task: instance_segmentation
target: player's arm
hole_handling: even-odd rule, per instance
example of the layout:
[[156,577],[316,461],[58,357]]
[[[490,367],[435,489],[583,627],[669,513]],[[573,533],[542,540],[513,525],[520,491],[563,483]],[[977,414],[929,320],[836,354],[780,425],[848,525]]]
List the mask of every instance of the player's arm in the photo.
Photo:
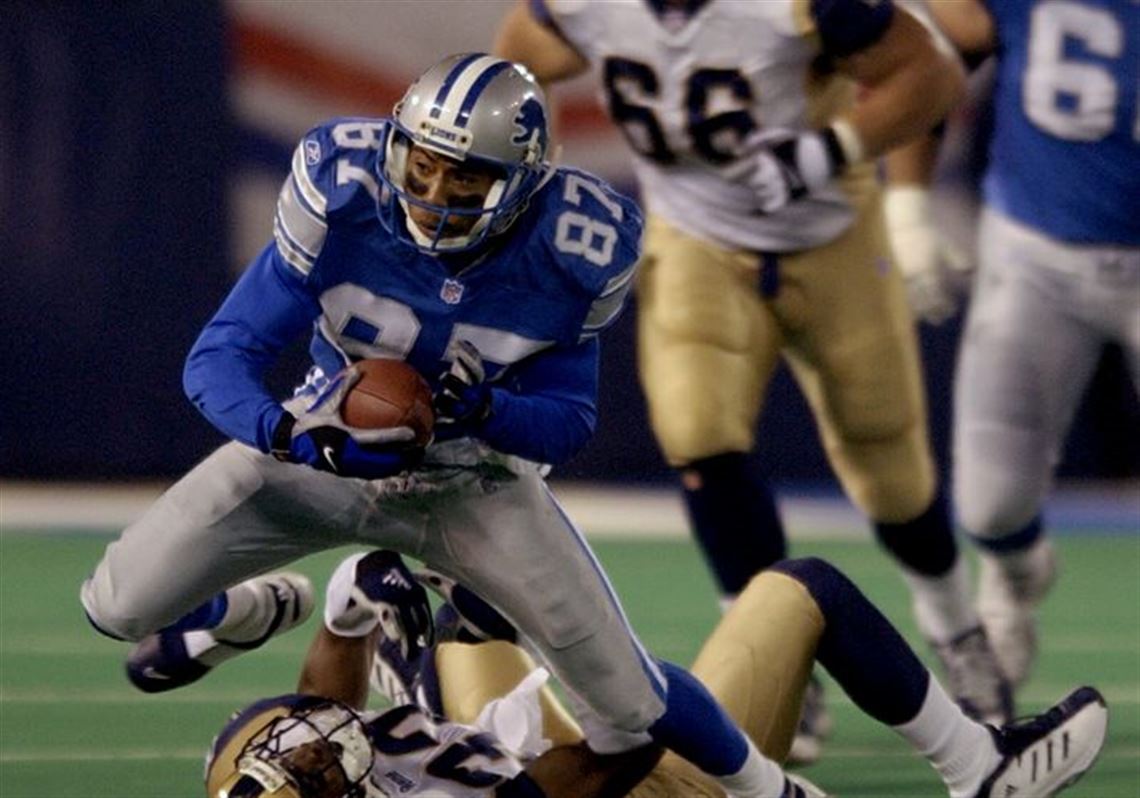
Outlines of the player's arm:
[[655,745],[649,745],[623,753],[608,755],[596,754],[584,743],[559,746],[548,751],[526,767],[526,774],[542,791],[544,798],[618,798],[626,795],[647,776],[663,754],[663,749]]
[[298,684],[297,692],[331,698],[358,709],[364,709],[367,703],[371,660],[376,643],[377,631],[361,637],[348,637],[337,635],[322,626],[318,630],[308,649]]
[[183,372],[183,387],[190,400],[214,426],[230,437],[267,452],[272,448],[273,433],[284,411],[264,386],[265,373],[287,345],[306,330],[320,314],[319,304],[291,273],[292,269],[283,262],[276,247],[270,244],[247,268],[220,308],[203,330],[189,353]]
[[[840,26],[844,21],[841,15],[822,12],[817,22],[824,45],[834,56],[837,69],[857,81],[863,92],[861,100],[848,112],[840,117],[854,132],[858,145],[855,149],[864,158],[875,158],[904,143],[928,132],[944,119],[953,106],[962,98],[965,86],[963,68],[953,56],[939,51],[927,29],[905,10],[896,7],[877,39],[859,47]],[[821,6],[841,7],[843,3],[836,1]]]
[[434,645],[434,627],[432,611],[426,591],[396,552],[384,549],[350,555],[340,562],[330,577],[326,590],[323,621],[308,649],[299,679],[297,692],[331,698],[360,709],[366,706],[372,660],[380,635],[398,645],[405,656],[415,658],[423,649]]
[[[499,451],[542,463],[558,464],[567,460],[580,450],[594,433],[597,417],[596,401],[599,348],[595,337],[572,346],[560,345],[540,352],[514,367],[510,376],[491,385],[483,382],[481,362],[473,368],[452,368],[452,374],[462,374],[469,386],[457,382],[445,387],[436,396],[436,441],[468,435],[483,440]],[[457,416],[455,423],[440,423],[446,416]]]
[[503,19],[498,29],[494,45],[494,54],[526,65],[543,86],[574,77],[588,70],[589,62],[558,34],[545,10],[542,0],[519,0]]
[[996,30],[992,18],[982,2],[978,0],[928,0],[927,7],[940,29],[950,40],[968,62],[972,62],[993,52],[996,46]]
[[746,184],[753,189],[758,211],[771,214],[825,186],[849,166],[878,157],[905,142],[925,133],[937,125],[963,94],[964,77],[955,57],[938,50],[926,28],[906,11],[888,2],[867,3],[860,0],[811,0],[811,14],[823,53],[838,70],[860,84],[861,100],[817,130],[796,131],[777,129],[756,131],[742,142],[738,159],[724,169],[725,178]]

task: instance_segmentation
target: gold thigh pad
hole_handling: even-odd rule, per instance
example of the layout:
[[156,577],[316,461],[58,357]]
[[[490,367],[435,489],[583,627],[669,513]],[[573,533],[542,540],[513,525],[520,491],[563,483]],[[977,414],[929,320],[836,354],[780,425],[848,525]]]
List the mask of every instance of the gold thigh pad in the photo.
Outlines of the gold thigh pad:
[[714,454],[750,450],[764,391],[778,356],[780,342],[775,322],[758,293],[758,260],[755,255],[727,250],[682,233],[654,216],[647,227],[646,253],[637,285],[639,373],[649,408],[652,427],[667,461],[675,467]]

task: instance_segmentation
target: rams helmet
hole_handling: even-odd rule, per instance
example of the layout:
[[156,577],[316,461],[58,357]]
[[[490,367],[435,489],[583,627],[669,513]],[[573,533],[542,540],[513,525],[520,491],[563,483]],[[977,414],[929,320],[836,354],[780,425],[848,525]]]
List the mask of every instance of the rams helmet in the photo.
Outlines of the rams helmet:
[[365,794],[365,782],[372,765],[372,747],[362,720],[354,710],[336,701],[314,696],[288,695],[261,701],[235,715],[214,741],[206,763],[207,798],[362,798]]
[[[481,53],[452,55],[428,69],[413,83],[395,107],[377,166],[382,187],[379,204],[380,220],[390,233],[431,254],[468,251],[479,246],[490,236],[499,235],[511,225],[551,170],[546,158],[549,134],[549,116],[543,90],[522,65]],[[462,163],[469,162],[492,171],[497,177],[481,208],[447,208],[410,197],[404,183],[410,147],[419,146]],[[427,234],[406,216],[409,205],[420,206],[441,217],[434,236]],[[475,218],[465,234],[444,236],[448,219]]]

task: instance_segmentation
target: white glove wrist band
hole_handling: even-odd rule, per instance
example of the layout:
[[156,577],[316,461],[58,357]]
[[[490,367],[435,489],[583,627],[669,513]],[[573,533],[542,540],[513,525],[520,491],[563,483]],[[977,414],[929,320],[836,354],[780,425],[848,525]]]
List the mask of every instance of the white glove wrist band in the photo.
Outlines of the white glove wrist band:
[[324,624],[329,631],[340,637],[362,637],[371,633],[381,621],[372,606],[360,604],[352,599],[356,576],[356,565],[367,554],[361,553],[347,558],[341,562],[331,577],[327,588],[324,612]]

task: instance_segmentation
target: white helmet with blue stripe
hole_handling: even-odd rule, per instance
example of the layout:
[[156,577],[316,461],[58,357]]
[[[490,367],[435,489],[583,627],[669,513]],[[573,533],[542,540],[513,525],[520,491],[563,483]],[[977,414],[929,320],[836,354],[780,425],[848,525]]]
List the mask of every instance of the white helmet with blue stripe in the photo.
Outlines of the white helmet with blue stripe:
[[[378,169],[383,188],[379,204],[379,216],[386,229],[427,253],[459,252],[476,248],[489,237],[502,233],[513,223],[550,171],[546,156],[549,134],[548,113],[543,90],[523,66],[483,53],[452,55],[425,71],[410,87],[395,107]],[[404,184],[410,147],[419,146],[457,161],[491,169],[496,178],[481,208],[446,208],[410,196]],[[440,216],[435,234],[428,234],[408,218],[408,208],[414,204]],[[448,219],[475,218],[463,234],[444,236]]]

